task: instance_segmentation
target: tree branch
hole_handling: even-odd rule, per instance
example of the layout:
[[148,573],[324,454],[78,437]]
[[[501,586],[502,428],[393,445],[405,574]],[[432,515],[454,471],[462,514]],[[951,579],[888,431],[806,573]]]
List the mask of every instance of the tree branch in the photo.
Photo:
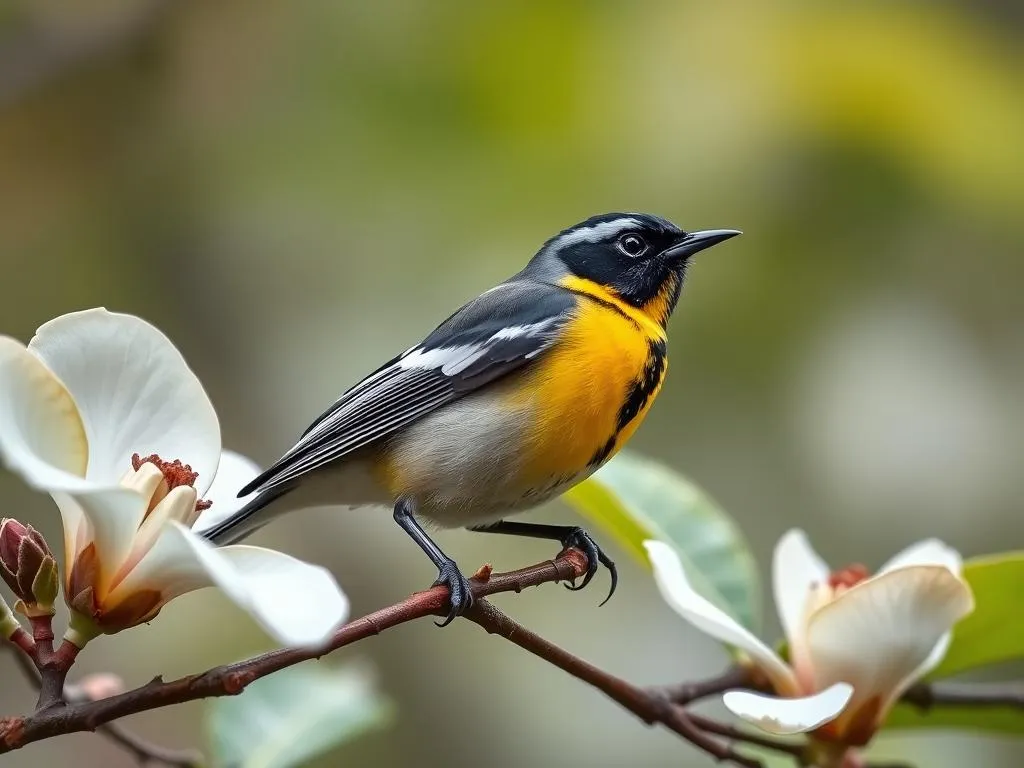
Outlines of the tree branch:
[[[202,698],[239,694],[252,682],[280,670],[323,655],[399,625],[428,616],[445,615],[449,599],[448,589],[440,586],[414,595],[342,626],[325,646],[312,649],[282,649],[165,683],[159,676],[140,688],[100,699],[90,699],[72,687],[64,688],[64,700],[22,717],[0,718],[0,754],[53,736],[99,729],[143,762],[158,762],[179,768],[197,765],[197,756],[152,745],[111,722],[121,717]],[[799,764],[805,759],[804,746],[751,732],[687,711],[684,706],[733,688],[759,689],[758,683],[745,668],[735,667],[709,680],[666,687],[641,688],[600,669],[526,629],[493,606],[484,598],[503,592],[519,592],[531,586],[581,578],[588,568],[585,554],[569,549],[556,559],[516,571],[494,575],[486,565],[470,581],[476,604],[464,617],[594,687],[649,725],[661,724],[716,759],[747,768],[763,768],[763,762],[735,751],[732,742],[749,744],[790,756]],[[942,689],[922,684],[909,689],[904,700],[924,709],[934,706],[1024,706],[1024,692],[1018,688],[993,691]],[[16,653],[20,664],[35,684],[40,680],[31,660]]]
[[991,686],[972,684],[948,684],[938,685],[930,683],[918,683],[909,688],[902,697],[903,701],[912,705],[926,712],[935,707],[961,707],[984,708],[1002,707],[1024,709],[1024,685],[1007,685]]
[[720,675],[700,681],[681,683],[675,685],[654,687],[647,689],[651,695],[658,695],[680,706],[687,706],[697,701],[735,689],[760,690],[750,669],[742,666],[735,666],[729,668]]
[[[193,768],[202,764],[202,756],[191,750],[174,750],[147,741],[115,721],[96,728],[97,731],[132,754],[140,764],[159,764],[175,768]],[[41,676],[31,659],[24,653],[15,651],[12,655],[27,681],[37,691],[41,685]],[[68,685],[64,687],[63,698],[67,703],[80,703],[94,700],[76,685]]]
[[[662,724],[719,761],[729,761],[745,768],[764,768],[761,761],[739,754],[727,744],[721,743],[705,734],[705,725],[713,722],[690,714],[657,691],[644,690],[606,672],[564,650],[514,621],[485,600],[479,600],[465,616],[489,633],[499,635],[512,643],[598,689],[649,725]],[[791,754],[790,746],[780,743],[761,744]],[[730,730],[727,734],[730,738],[748,740],[742,732]],[[758,736],[756,744],[763,741]]]
[[[327,645],[314,649],[282,649],[169,682],[158,677],[140,688],[98,700],[83,701],[71,694],[64,705],[45,708],[24,717],[0,719],[0,754],[40,740],[79,731],[105,729],[107,735],[143,760],[152,760],[183,768],[194,764],[192,756],[152,746],[111,722],[117,718],[196,699],[237,694],[255,680],[285,668],[318,657],[398,625],[424,617],[445,614],[449,598],[447,587],[435,587],[351,622],[338,630]],[[520,626],[485,600],[487,596],[504,592],[519,592],[528,587],[551,582],[572,581],[585,575],[588,566],[585,554],[570,549],[554,560],[509,573],[491,575],[490,566],[483,567],[470,581],[476,604],[466,617],[493,633],[498,634],[598,689],[649,724],[660,723],[720,761],[729,761],[744,768],[762,768],[762,762],[737,753],[732,747],[708,735],[708,731],[793,755],[790,745],[747,734],[698,716],[691,716],[658,689],[648,691],[610,675]],[[735,679],[732,671],[714,683],[720,686]],[[714,692],[711,682],[696,685],[694,690]]]
[[[0,719],[0,755],[36,741],[64,734],[94,730],[118,718],[166,706],[204,698],[238,694],[253,681],[284,668],[315,658],[395,626],[428,616],[444,614],[448,601],[448,589],[440,586],[413,595],[398,603],[367,615],[340,628],[327,645],[314,649],[285,649],[264,654],[244,661],[215,668],[202,673],[167,682],[158,677],[137,689],[96,701],[70,702],[63,706],[50,707],[26,716]],[[471,581],[474,595],[478,599],[501,592],[519,592],[529,587],[551,582],[571,581],[585,574],[587,566],[586,555],[576,550],[569,550],[554,560],[513,572],[491,575],[489,567],[482,568]]]
[[730,724],[722,723],[700,715],[693,713],[689,716],[696,726],[705,731],[731,740],[745,743],[791,756],[797,761],[798,765],[802,765],[806,750],[804,745],[783,741],[769,736],[739,728]]
[[148,741],[116,722],[110,722],[96,729],[111,741],[117,744],[133,755],[137,762],[141,765],[159,764],[173,768],[196,768],[205,764],[201,754],[193,750],[180,750],[165,747]]

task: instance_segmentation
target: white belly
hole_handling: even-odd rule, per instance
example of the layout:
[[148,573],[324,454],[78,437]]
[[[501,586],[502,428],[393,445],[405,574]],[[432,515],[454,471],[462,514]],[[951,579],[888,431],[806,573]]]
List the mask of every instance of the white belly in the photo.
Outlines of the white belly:
[[493,521],[507,514],[532,507],[558,495],[583,477],[552,477],[536,487],[524,487],[519,472],[523,459],[520,450],[525,413],[493,407],[493,399],[488,405],[481,402],[489,394],[468,396],[442,408],[417,422],[389,442],[386,452],[390,475],[403,481],[401,491],[418,500],[421,515],[443,527],[459,527]]

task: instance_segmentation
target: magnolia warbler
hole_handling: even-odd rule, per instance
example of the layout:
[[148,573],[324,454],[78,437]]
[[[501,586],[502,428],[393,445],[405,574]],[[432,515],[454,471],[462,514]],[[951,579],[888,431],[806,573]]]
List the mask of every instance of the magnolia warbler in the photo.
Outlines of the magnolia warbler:
[[419,518],[446,527],[555,540],[588,554],[588,572],[577,590],[589,584],[601,562],[610,570],[612,594],[617,579],[615,565],[582,528],[507,521],[502,518],[553,498],[593,473],[622,447],[643,420],[663,382],[667,368],[666,323],[677,302],[690,256],[740,233],[734,230],[684,231],[663,218],[647,214],[613,213],[590,218],[549,238],[522,271],[464,305],[415,346],[393,358],[352,387],[311,424],[290,451],[240,491],[239,498],[255,494],[242,509],[203,532],[214,543],[238,541],[281,513],[305,507],[392,505],[395,520],[439,569],[437,581],[450,589],[450,611],[444,625],[473,604],[467,578],[420,525]]

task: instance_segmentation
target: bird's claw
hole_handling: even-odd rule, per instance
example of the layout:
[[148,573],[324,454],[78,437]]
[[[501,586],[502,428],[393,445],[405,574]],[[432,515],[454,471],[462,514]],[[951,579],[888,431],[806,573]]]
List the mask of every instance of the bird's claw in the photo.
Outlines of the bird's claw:
[[586,587],[591,581],[597,572],[599,565],[604,565],[609,571],[611,583],[607,597],[600,603],[601,607],[609,600],[616,590],[618,578],[616,565],[601,549],[590,535],[583,528],[575,527],[561,540],[564,550],[576,549],[584,553],[587,558],[587,570],[582,581],[579,585],[572,583],[565,586],[572,591],[579,591]]
[[445,586],[449,591],[449,599],[450,609],[447,616],[443,622],[435,622],[436,626],[443,627],[451,623],[457,616],[461,616],[473,606],[474,598],[469,580],[463,575],[454,561],[450,560],[440,567],[438,577],[432,586]]

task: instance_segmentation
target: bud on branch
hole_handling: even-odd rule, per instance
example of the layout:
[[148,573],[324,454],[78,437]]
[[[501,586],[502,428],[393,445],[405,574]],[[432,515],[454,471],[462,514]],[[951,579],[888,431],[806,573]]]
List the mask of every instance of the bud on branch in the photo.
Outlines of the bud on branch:
[[0,521],[0,575],[19,600],[14,608],[28,618],[50,616],[54,615],[54,605],[59,589],[59,577],[56,561],[41,534],[30,526],[25,525],[14,519],[6,518]]

